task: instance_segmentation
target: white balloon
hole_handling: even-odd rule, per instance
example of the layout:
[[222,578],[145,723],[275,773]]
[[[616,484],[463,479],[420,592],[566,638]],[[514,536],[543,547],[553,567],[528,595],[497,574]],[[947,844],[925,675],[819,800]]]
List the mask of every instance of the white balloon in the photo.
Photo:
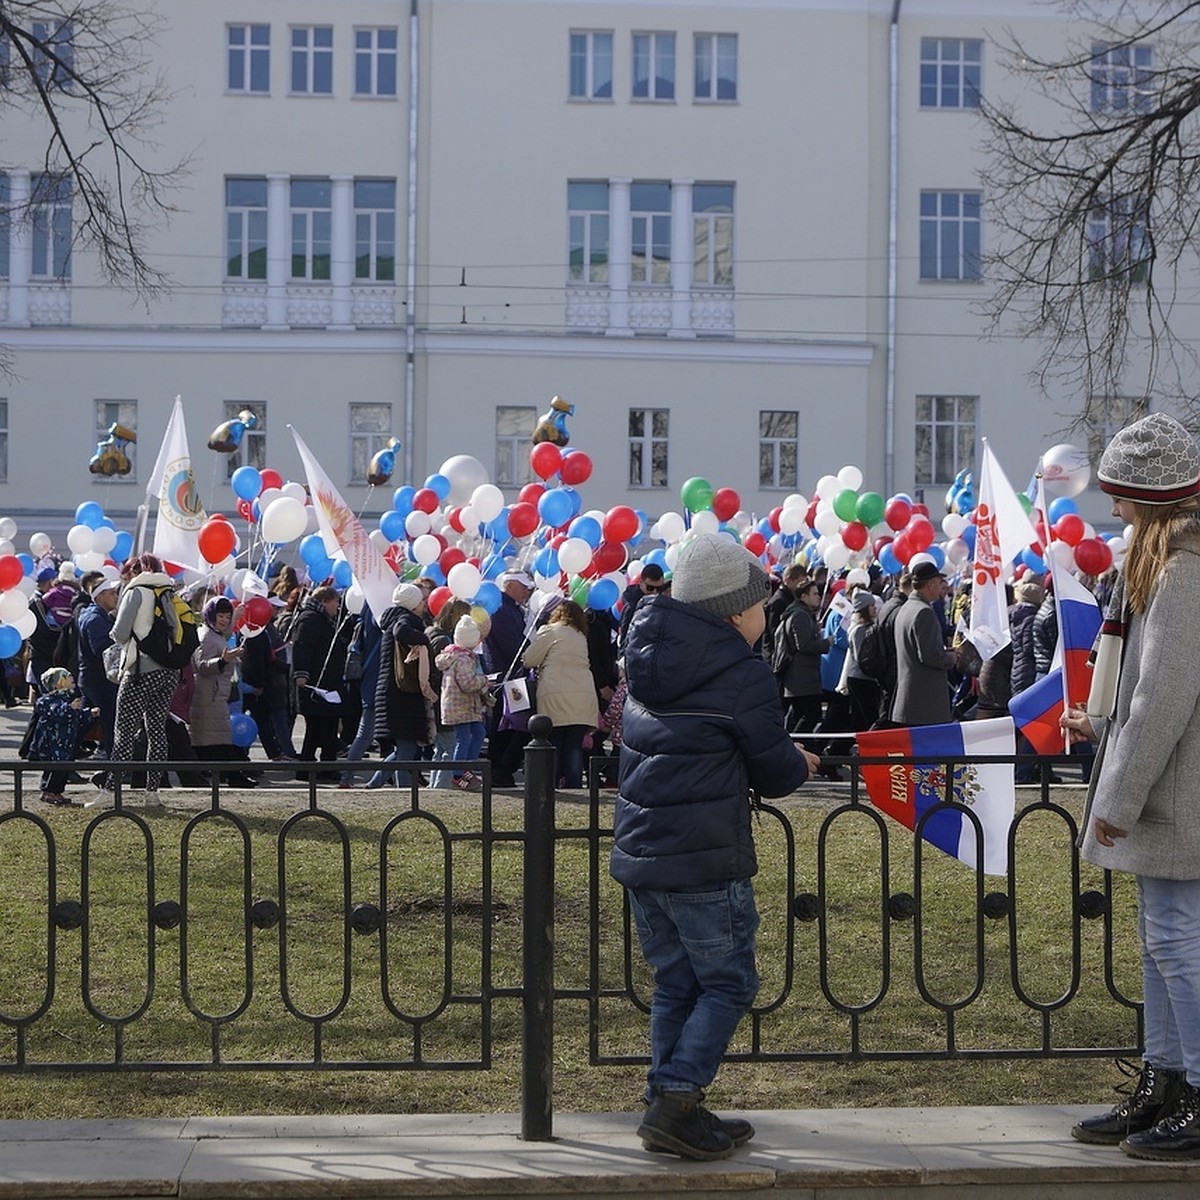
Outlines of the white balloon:
[[41,532],[36,532],[30,536],[29,543],[30,552],[36,559],[48,554],[52,547],[52,541],[48,534]]
[[965,517],[957,513],[948,513],[942,520],[942,530],[948,539],[958,539],[969,523]]
[[922,563],[926,562],[935,563],[934,557],[925,552],[920,552],[911,556],[908,566],[910,571]]
[[870,577],[869,572],[860,567],[856,567],[847,574],[846,579],[846,587],[861,586],[865,587],[870,585]]
[[361,612],[365,603],[365,596],[358,584],[355,582],[345,591],[344,598],[345,606],[350,613],[357,614]]
[[836,534],[841,528],[842,521],[832,509],[827,508],[817,512],[815,520],[815,528],[821,535],[829,535]]
[[473,507],[469,504],[462,507],[459,514],[459,519],[464,529],[464,533],[473,535],[477,533],[481,522]]
[[753,519],[750,513],[744,510],[738,510],[729,521],[728,524],[737,531],[740,535],[744,535],[749,532],[753,524]]
[[848,489],[857,492],[861,487],[863,480],[862,472],[857,466],[847,465],[841,468],[837,475],[837,480],[842,490]]
[[782,505],[783,509],[794,508],[799,508],[802,513],[806,512],[810,502],[803,494],[793,493],[787,496]]
[[307,505],[303,508],[306,515],[306,522],[302,537],[319,531],[319,518],[315,506]]
[[668,546],[664,553],[667,570],[673,572],[677,561],[680,548],[680,544],[676,542]]
[[559,591],[558,587],[559,575],[544,576],[536,572],[533,575],[536,589],[540,592],[547,593],[553,593]]
[[257,498],[260,513],[264,513],[271,503],[283,495],[282,488],[269,488],[262,490]]
[[478,522],[485,523],[495,519],[504,507],[504,499],[501,490],[493,484],[485,483],[476,488],[471,494],[470,503]]
[[822,556],[829,570],[834,571],[842,569],[848,562],[850,555],[850,549],[840,542],[834,542]]
[[420,510],[414,510],[405,517],[405,529],[410,538],[415,538],[429,534],[431,527],[430,515]]
[[1086,451],[1073,445],[1064,443],[1051,447],[1042,457],[1043,482],[1047,495],[1075,497],[1085,490],[1090,479],[1091,470]]
[[307,492],[304,485],[296,481],[289,481],[284,483],[281,489],[281,493],[286,496],[296,499],[302,503],[306,503],[307,499]]
[[17,525],[16,521],[9,517],[0,518],[0,538],[10,541],[15,538],[17,531]]
[[581,538],[567,538],[558,549],[557,554],[560,568],[568,574],[576,574],[585,569],[592,557],[592,549],[588,542]]
[[1070,569],[1074,568],[1074,547],[1059,539],[1051,543],[1050,549],[1059,564],[1064,567]]
[[630,561],[626,566],[626,571],[629,577],[635,579],[640,577],[644,564],[643,560],[639,558]]
[[447,584],[454,595],[462,600],[468,600],[475,596],[482,582],[482,577],[479,569],[469,562],[461,562],[452,567],[447,577]]
[[691,526],[694,533],[716,533],[720,527],[719,518],[710,510],[703,510],[697,513],[693,514]]
[[488,472],[479,460],[468,455],[456,455],[442,463],[438,473],[444,476],[450,483],[450,491],[444,502],[460,506],[467,503],[475,489],[488,481]]
[[389,549],[391,545],[386,536],[379,528],[369,531],[368,538],[376,550],[381,554],[385,554]]
[[1094,540],[1097,536],[1095,528],[1092,524],[1085,522],[1083,540]]
[[1127,543],[1125,538],[1121,536],[1114,536],[1108,540],[1108,546],[1114,557],[1119,554],[1123,554],[1127,548]]
[[11,540],[0,538],[0,555],[10,555],[15,553],[15,548]]
[[840,490],[842,490],[837,477],[829,474],[823,476],[818,480],[816,488],[818,498],[831,502]]
[[789,536],[799,533],[805,526],[805,519],[808,506],[802,507],[785,506],[779,516],[779,533]]
[[94,550],[90,550],[74,555],[75,565],[81,573],[98,570],[104,564],[105,556]]
[[33,575],[26,575],[16,584],[16,589],[21,590],[26,596],[31,598],[37,592],[37,585]]
[[970,555],[970,550],[966,541],[960,538],[952,538],[945,544],[944,551],[947,561],[957,568],[966,563]]
[[24,614],[29,611],[29,598],[19,589],[8,590],[0,593],[0,623],[7,624],[13,624]]
[[236,569],[237,561],[235,555],[228,555],[227,557],[216,564],[212,565],[210,574],[218,579],[228,577]]
[[261,526],[263,536],[268,542],[279,544],[290,542],[302,536],[307,526],[307,516],[304,505],[296,499],[281,494],[262,511]]
[[[102,525],[93,530],[92,543],[92,549],[102,555],[106,555],[115,547],[117,536],[116,530],[109,526]],[[1,547],[0,553],[4,553]]]
[[429,565],[437,561],[441,552],[441,544],[435,536],[429,533],[425,533],[415,538],[412,547],[412,556],[419,565]]
[[686,528],[682,515],[672,511],[661,515],[657,524],[660,538],[668,543],[677,543],[684,533]]
[[37,627],[37,619],[35,615],[31,610],[27,609],[25,613],[11,623],[14,628],[19,632],[23,639],[26,639],[33,635]]
[[70,528],[67,534],[67,545],[74,555],[92,550],[93,542],[93,530],[88,526],[81,524],[76,524]]

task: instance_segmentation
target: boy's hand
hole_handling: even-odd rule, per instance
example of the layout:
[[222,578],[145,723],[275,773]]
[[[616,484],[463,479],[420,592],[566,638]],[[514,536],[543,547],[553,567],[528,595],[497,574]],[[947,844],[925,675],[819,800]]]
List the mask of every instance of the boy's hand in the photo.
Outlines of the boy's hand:
[[798,748],[806,761],[810,778],[816,774],[822,764],[819,756],[801,747]]

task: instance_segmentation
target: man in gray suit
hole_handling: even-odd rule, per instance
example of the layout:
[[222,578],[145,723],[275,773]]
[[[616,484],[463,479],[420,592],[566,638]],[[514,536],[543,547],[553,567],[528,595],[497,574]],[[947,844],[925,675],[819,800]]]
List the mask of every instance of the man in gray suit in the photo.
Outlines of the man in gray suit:
[[946,594],[946,579],[931,560],[919,564],[912,570],[912,590],[908,601],[898,610],[894,625],[897,665],[897,684],[891,712],[892,721],[901,726],[930,725],[953,721],[948,672],[958,665],[958,652],[946,648],[941,623],[931,605]]

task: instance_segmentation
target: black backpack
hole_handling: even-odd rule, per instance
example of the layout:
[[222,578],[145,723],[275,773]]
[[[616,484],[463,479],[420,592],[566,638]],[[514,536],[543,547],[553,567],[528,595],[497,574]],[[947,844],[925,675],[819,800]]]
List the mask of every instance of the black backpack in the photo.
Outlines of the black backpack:
[[176,670],[182,669],[191,659],[200,642],[196,615],[189,605],[169,587],[153,588],[154,606],[151,627],[145,637],[135,639],[138,649],[163,667]]
[[857,665],[864,675],[879,681],[887,675],[888,663],[885,638],[891,635],[891,624],[885,627],[876,620],[866,627],[857,654]]

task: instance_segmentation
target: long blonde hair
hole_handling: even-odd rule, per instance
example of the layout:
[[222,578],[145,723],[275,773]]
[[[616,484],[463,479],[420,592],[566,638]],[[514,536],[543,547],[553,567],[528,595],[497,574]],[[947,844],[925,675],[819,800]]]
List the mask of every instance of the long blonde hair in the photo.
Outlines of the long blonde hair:
[[1178,538],[1191,526],[1196,526],[1200,508],[1200,497],[1190,497],[1180,503],[1169,505],[1148,505],[1133,501],[1133,534],[1124,565],[1126,595],[1133,613],[1144,613],[1155,589],[1167,568],[1168,558]]

